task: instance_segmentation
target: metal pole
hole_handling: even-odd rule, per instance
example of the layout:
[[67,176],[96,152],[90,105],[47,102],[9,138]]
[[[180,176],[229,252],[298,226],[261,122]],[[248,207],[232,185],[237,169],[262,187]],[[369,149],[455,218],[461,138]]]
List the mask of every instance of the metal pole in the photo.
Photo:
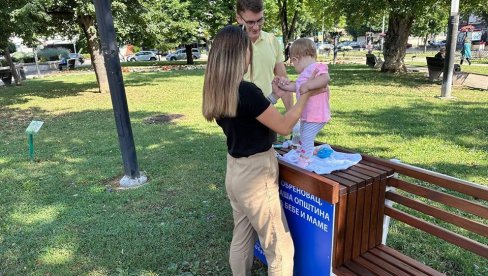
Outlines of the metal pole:
[[30,160],[33,161],[34,161],[34,147],[33,138],[33,134],[28,134],[29,153]]
[[138,166],[136,153],[131,126],[124,84],[119,60],[112,14],[111,9],[111,1],[107,0],[94,0],[97,21],[103,55],[108,79],[115,119],[125,172],[125,176],[131,179],[139,178],[140,174]]
[[35,61],[37,72],[38,77],[40,77],[40,72],[38,58],[37,53],[36,49],[37,51],[37,47],[35,48],[33,48],[33,50]]
[[451,13],[449,21],[448,30],[448,35],[446,43],[446,56],[444,64],[443,74],[443,78],[441,92],[441,98],[451,98],[452,82],[454,62],[455,53],[457,41],[457,37],[459,21],[459,0],[451,0]]

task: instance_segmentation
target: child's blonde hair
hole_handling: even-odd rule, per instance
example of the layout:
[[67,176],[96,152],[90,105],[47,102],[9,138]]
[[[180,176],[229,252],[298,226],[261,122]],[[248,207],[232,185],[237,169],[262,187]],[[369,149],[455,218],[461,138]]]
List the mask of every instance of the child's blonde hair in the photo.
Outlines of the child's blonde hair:
[[299,38],[293,42],[290,48],[290,57],[300,57],[309,56],[314,58],[315,60],[317,57],[316,48],[314,42],[311,40],[307,38]]

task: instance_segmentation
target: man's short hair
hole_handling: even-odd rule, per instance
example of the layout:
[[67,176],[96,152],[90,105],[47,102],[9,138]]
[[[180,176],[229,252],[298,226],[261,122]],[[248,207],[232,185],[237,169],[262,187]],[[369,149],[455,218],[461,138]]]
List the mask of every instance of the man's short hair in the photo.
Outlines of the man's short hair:
[[248,10],[249,10],[255,13],[259,13],[259,12],[263,11],[263,0],[237,0],[237,6],[236,4],[237,13],[244,12]]

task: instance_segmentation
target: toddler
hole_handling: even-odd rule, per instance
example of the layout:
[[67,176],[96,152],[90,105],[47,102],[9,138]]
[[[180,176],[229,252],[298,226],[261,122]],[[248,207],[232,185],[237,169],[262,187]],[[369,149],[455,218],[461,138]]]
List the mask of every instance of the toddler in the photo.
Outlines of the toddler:
[[296,92],[297,99],[302,95],[312,90],[320,89],[323,93],[311,97],[301,115],[300,128],[300,139],[297,151],[300,155],[299,162],[306,166],[310,163],[310,159],[313,154],[315,137],[319,132],[331,118],[329,99],[329,89],[328,85],[329,81],[328,66],[316,61],[317,56],[315,44],[310,39],[304,38],[300,38],[292,43],[290,50],[290,60],[299,75],[296,82],[289,82],[286,78],[280,77],[276,77],[274,82],[280,89],[291,92]]

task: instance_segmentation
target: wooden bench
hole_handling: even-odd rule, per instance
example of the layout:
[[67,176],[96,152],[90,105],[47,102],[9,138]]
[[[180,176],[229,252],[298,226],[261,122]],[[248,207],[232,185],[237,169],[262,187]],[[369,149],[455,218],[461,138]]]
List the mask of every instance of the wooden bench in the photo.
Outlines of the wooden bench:
[[[488,258],[488,248],[487,244],[468,238],[464,230],[469,231],[479,239],[488,238],[488,227],[486,223],[488,216],[488,206],[478,203],[478,199],[488,201],[488,187],[479,185],[415,167],[363,155],[362,163],[370,167],[362,170],[355,169],[354,175],[361,179],[361,174],[370,175],[377,173],[381,183],[379,187],[372,185],[370,189],[367,182],[363,187],[351,185],[351,189],[358,189],[341,196],[339,202],[335,233],[336,237],[334,248],[333,272],[337,275],[444,275],[430,267],[382,243],[383,229],[383,223],[386,216],[407,224],[416,229],[430,234],[479,255],[484,258]],[[444,226],[451,224],[463,230],[463,234],[447,230]],[[424,215],[426,219],[404,212],[406,206],[409,211],[413,210]],[[457,196],[440,191],[435,188],[452,190]],[[398,174],[405,176],[414,181],[408,182],[400,178]],[[346,170],[342,176],[351,178],[351,173]],[[432,202],[443,204],[443,208],[433,206]],[[394,201],[394,206],[385,204],[385,200]],[[453,214],[445,209],[455,210]],[[482,219],[472,219],[473,215]],[[395,176],[389,173],[395,171]],[[440,219],[445,222],[437,223]],[[341,151],[347,151],[343,149],[335,149]]]

